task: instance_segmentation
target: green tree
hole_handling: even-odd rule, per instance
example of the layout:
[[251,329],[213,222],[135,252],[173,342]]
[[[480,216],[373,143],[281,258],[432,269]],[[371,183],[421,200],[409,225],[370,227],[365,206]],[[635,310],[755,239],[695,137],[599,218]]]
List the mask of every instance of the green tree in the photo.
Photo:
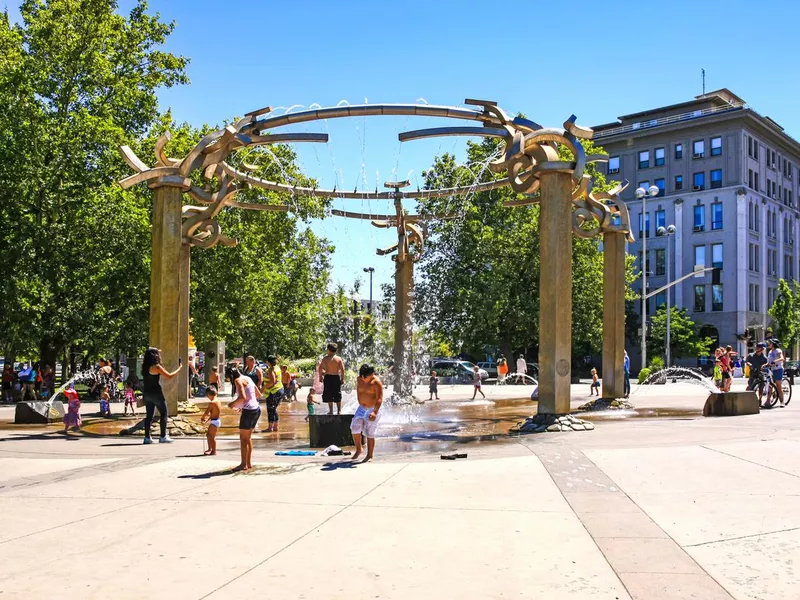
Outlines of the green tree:
[[149,241],[149,233],[142,233],[148,206],[141,191],[127,193],[116,189],[115,180],[128,173],[115,148],[145,133],[158,116],[156,90],[187,82],[185,71],[187,59],[159,50],[175,26],[147,13],[147,3],[139,1],[126,17],[116,13],[117,3],[111,0],[25,0],[20,7],[21,21],[13,25],[6,13],[0,19],[0,212],[5,232],[0,247],[4,259],[1,274],[4,299],[0,325],[7,356],[37,348],[43,360],[52,364],[66,344],[98,344],[108,349],[126,347],[140,341],[147,312],[140,291],[148,279],[140,258]]
[[[419,320],[442,337],[441,342],[453,348],[481,357],[486,350],[498,348],[509,358],[518,350],[534,348],[538,345],[539,277],[540,267],[538,225],[540,207],[506,208],[502,202],[520,198],[508,187],[497,190],[464,195],[458,197],[421,200],[419,207],[422,214],[456,214],[457,218],[449,220],[433,220],[429,228],[430,233],[419,271],[417,314]],[[603,256],[599,249],[600,239],[583,239],[574,237],[573,245],[573,354],[579,356],[600,351],[602,344],[602,302]],[[476,180],[484,182],[495,176],[485,167],[501,147],[496,140],[485,140],[479,143],[469,143],[467,165],[458,165],[453,155],[445,154],[436,158],[432,167],[424,173],[426,188],[452,187]],[[590,163],[588,170],[595,178],[595,187],[600,190],[609,188],[603,176]],[[589,143],[585,144],[587,152],[601,152]],[[627,278],[633,279],[632,263],[628,262]]]
[[780,279],[778,283],[778,291],[773,305],[769,308],[768,312],[776,324],[776,334],[786,348],[792,348],[800,339],[800,287],[796,281],[790,285],[786,280]]
[[[711,338],[700,338],[698,334],[698,328],[689,315],[687,310],[672,307],[670,313],[670,340],[671,358],[692,357],[707,354],[713,341]],[[653,356],[664,356],[666,347],[666,325],[667,315],[666,306],[662,304],[651,317],[651,335],[647,343],[648,355]]]

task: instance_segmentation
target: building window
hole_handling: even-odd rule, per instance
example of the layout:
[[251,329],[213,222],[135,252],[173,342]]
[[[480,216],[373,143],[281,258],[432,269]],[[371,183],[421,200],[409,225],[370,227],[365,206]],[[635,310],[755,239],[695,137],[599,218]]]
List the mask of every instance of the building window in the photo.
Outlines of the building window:
[[748,245],[748,270],[753,271],[754,271],[754,246],[751,242]]
[[722,137],[715,137],[711,139],[711,156],[720,156],[722,153]]
[[655,223],[656,231],[662,227],[666,227],[665,210],[660,209],[655,212]]
[[758,245],[754,245],[754,271],[756,272],[760,272],[760,246]]
[[665,162],[665,148],[656,148],[654,152],[655,166],[664,166]]
[[[647,254],[647,261],[646,270],[648,275],[652,275],[651,267],[650,262],[650,251],[648,251]],[[641,269],[642,261],[642,253],[640,252],[638,253],[637,262],[637,266],[640,270]]]
[[706,304],[705,297],[705,285],[694,285],[694,312],[704,312]]
[[698,172],[693,174],[693,190],[696,191],[705,190],[705,172]]
[[771,161],[768,160],[768,161],[770,168],[775,169],[776,167],[776,154],[774,150],[772,150],[767,152],[768,159],[771,155]]
[[645,190],[646,192],[649,188],[649,181],[640,181],[637,187]]
[[748,289],[748,309],[752,312],[756,311],[755,306],[755,284],[749,284]]
[[664,248],[660,248],[655,250],[655,276],[661,276],[665,275],[666,263],[666,252]]
[[757,190],[758,191],[760,190],[759,183],[759,174],[758,172],[754,172],[754,184],[753,189]]
[[704,205],[696,205],[694,208],[694,222],[693,231],[700,232],[705,230],[705,218]]
[[753,140],[753,158],[757,160],[759,159],[759,145],[757,141],[758,140]]
[[682,159],[683,152],[682,143],[677,143],[679,144],[675,144],[674,151],[675,160],[676,159]]
[[639,169],[644,169],[649,167],[650,155],[650,151],[639,151]]
[[747,140],[748,156],[752,157],[753,141],[753,139],[749,136],[745,136],[747,137]]
[[639,213],[639,237],[650,237],[650,215],[648,212],[645,216],[645,228],[643,233],[642,224],[642,213]]
[[752,190],[753,186],[753,171],[752,169],[748,169],[748,185]]
[[723,206],[721,202],[716,202],[711,204],[712,216],[711,230],[719,230],[723,228]]
[[663,196],[665,193],[665,179],[663,178],[656,178],[654,181],[654,185],[659,188],[658,196]]
[[723,243],[715,243],[711,245],[712,255],[712,267],[714,268],[723,269]]
[[664,292],[660,292],[656,294],[655,299],[655,306],[656,310],[662,306],[666,304],[666,293]]
[[723,288],[722,284],[716,284],[712,286],[712,311],[723,311]]
[[693,158],[697,159],[704,158],[705,154],[704,147],[704,140],[698,140],[693,142]]
[[706,249],[704,245],[694,246],[694,264],[695,268],[700,267],[706,267],[705,252]]
[[614,174],[619,173],[620,167],[620,156],[609,157],[608,166],[608,174]]
[[753,230],[753,220],[754,206],[752,202],[748,202],[748,228],[749,230]]
[[675,183],[674,187],[676,191],[678,190],[682,190],[683,188],[683,179],[682,175],[676,175],[675,178]]
[[722,186],[722,169],[715,169],[710,171],[710,180],[711,178],[710,186],[712,189],[721,188]]

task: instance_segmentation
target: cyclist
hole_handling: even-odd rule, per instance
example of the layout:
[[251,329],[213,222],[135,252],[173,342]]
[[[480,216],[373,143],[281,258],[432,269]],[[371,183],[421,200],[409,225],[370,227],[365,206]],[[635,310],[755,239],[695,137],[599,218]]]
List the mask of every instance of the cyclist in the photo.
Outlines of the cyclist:
[[785,407],[782,382],[784,373],[784,356],[780,346],[780,340],[773,338],[768,341],[769,354],[768,355],[768,365],[771,367],[773,380],[777,393],[780,406]]
[[747,389],[758,392],[760,403],[763,392],[764,379],[760,369],[768,362],[764,352],[767,343],[761,342],[757,344],[754,354],[753,352],[746,358],[746,362],[749,366],[749,375]]

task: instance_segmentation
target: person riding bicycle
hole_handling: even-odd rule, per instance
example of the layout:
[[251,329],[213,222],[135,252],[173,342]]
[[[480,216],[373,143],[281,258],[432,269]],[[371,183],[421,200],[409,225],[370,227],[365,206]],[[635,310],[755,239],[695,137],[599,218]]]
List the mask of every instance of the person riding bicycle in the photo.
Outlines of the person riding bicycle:
[[781,408],[785,406],[784,402],[783,387],[782,383],[784,372],[784,362],[785,358],[783,352],[780,347],[780,340],[773,338],[768,341],[769,353],[767,359],[772,371],[772,376]]
[[767,343],[761,342],[757,344],[754,354],[753,352],[746,358],[746,362],[749,366],[749,375],[747,389],[758,392],[759,398],[763,392],[763,377],[760,369],[768,362],[764,352]]

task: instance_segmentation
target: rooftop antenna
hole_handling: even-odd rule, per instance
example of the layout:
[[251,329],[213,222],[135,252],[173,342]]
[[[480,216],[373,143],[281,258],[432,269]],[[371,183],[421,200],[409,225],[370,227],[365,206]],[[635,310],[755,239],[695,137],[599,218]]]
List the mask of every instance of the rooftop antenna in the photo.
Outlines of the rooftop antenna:
[[705,71],[702,67],[701,69],[702,85],[702,95],[705,95]]

